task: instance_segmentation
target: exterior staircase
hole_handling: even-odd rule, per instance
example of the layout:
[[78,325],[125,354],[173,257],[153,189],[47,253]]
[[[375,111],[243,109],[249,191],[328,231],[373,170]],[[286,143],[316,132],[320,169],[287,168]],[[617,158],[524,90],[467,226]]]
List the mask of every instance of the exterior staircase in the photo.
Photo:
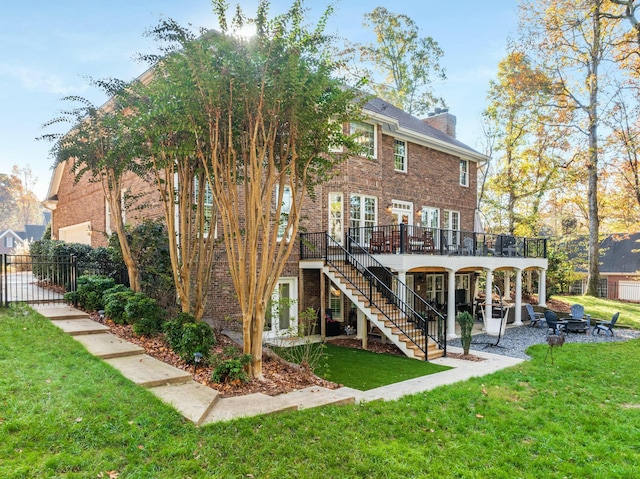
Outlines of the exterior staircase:
[[[325,263],[323,272],[356,306],[381,332],[388,339],[394,344],[408,357],[421,360],[431,360],[441,357],[445,354],[445,350],[429,335],[425,333],[425,329],[418,326],[419,321],[408,317],[398,305],[402,303],[397,296],[389,297],[389,291],[387,291],[386,298],[378,288],[369,288],[370,292],[365,293],[351,281],[347,278],[360,277],[362,284],[367,284],[373,280],[367,278],[355,267],[343,261],[333,261]],[[433,325],[437,327],[438,320],[434,320]]]

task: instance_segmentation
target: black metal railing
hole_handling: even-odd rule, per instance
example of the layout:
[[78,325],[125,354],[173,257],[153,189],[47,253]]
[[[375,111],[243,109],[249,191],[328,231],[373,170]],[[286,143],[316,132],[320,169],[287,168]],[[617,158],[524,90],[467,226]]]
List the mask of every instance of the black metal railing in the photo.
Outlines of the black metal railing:
[[352,242],[347,245],[349,248],[354,244],[366,249],[370,254],[417,254],[452,255],[546,258],[547,254],[547,238],[529,238],[506,234],[492,234],[401,224],[355,228],[349,228],[347,236],[353,238]]
[[[349,251],[326,234],[326,261],[338,271],[342,276],[349,283],[367,299],[372,307],[377,309],[396,327],[412,341],[427,357],[428,338],[432,339],[446,353],[446,323],[441,313],[434,308],[394,275],[363,248],[359,248],[354,252]],[[355,245],[355,240],[347,235],[347,242]],[[421,331],[421,335],[412,334],[416,330]]]
[[70,255],[55,257],[32,255],[14,255],[2,254],[0,258],[0,304],[6,306],[12,302],[41,303],[56,303],[64,301],[63,294],[69,291],[75,291],[77,284],[77,265],[76,258]]

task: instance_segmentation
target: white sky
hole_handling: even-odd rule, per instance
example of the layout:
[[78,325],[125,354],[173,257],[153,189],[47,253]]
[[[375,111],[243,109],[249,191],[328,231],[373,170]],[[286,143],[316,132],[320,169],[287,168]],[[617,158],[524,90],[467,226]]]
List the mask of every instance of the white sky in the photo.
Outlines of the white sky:
[[[108,77],[130,80],[144,71],[145,66],[135,61],[135,54],[154,51],[152,42],[143,34],[163,16],[172,18],[182,24],[190,23],[198,27],[215,28],[217,24],[209,0],[31,0],[5,2],[0,13],[0,172],[8,173],[13,165],[30,166],[38,178],[35,194],[43,200],[49,185],[53,160],[49,155],[50,144],[34,140],[45,132],[40,125],[56,116],[66,104],[59,100],[66,95],[81,95],[98,104],[105,100],[98,91],[88,86],[87,77],[98,79]],[[419,25],[422,36],[432,36],[444,51],[443,64],[447,71],[447,81],[436,86],[436,94],[444,98],[452,114],[456,115],[458,139],[480,150],[480,120],[490,79],[494,77],[498,62],[504,57],[507,38],[516,34],[516,0],[459,0],[454,2],[439,0],[403,0],[372,2],[360,0],[339,0],[327,30],[350,40],[364,43],[373,39],[362,25],[363,14],[380,5],[395,13],[407,14]],[[234,7],[238,2],[248,16],[254,16],[257,0],[228,1]],[[311,17],[321,14],[326,1],[306,0]],[[290,6],[292,0],[272,0],[271,13],[281,13]]]

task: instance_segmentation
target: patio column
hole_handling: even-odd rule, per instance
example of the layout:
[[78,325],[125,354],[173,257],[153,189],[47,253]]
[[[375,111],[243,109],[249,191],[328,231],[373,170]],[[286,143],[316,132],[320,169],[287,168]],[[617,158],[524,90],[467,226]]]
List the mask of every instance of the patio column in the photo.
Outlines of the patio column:
[[539,271],[538,294],[538,306],[546,306],[546,270],[540,267]]
[[493,280],[493,269],[486,269],[486,279],[485,302],[485,312],[484,316],[485,320],[485,329],[487,328],[488,322],[492,317],[492,302]]
[[504,297],[510,300],[511,296],[511,271],[504,271],[504,291],[503,293]]
[[518,268],[514,269],[516,276],[516,280],[515,289],[516,287],[515,296],[515,318],[514,325],[519,326],[523,324],[522,321],[522,271]]
[[455,299],[455,270],[447,270],[448,276],[448,283],[447,306],[447,338],[452,339],[457,338],[456,329],[455,314],[456,310]]

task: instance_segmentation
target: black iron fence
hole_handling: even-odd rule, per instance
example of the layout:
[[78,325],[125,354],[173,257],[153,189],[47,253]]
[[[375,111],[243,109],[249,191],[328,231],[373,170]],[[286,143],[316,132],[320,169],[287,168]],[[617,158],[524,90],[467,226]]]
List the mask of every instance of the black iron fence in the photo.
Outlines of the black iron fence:
[[0,304],[6,306],[12,302],[41,303],[55,303],[64,301],[64,293],[68,291],[75,291],[77,282],[77,263],[75,257],[70,255],[55,257],[44,256],[16,255],[2,254],[0,258]]

